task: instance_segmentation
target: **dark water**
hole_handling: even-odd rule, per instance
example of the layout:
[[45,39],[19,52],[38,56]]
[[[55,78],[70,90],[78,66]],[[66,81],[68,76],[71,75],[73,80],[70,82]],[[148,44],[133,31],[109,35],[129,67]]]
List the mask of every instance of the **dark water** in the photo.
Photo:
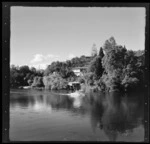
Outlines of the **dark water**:
[[84,98],[71,98],[70,96],[53,93],[48,91],[32,90],[11,90],[10,95],[10,141],[17,141],[19,140],[24,141],[122,141],[139,142],[144,141],[144,128],[143,119],[144,115],[143,104],[143,94],[131,94],[128,96],[122,96],[122,94],[114,92],[105,95],[101,93],[91,93],[87,94]]

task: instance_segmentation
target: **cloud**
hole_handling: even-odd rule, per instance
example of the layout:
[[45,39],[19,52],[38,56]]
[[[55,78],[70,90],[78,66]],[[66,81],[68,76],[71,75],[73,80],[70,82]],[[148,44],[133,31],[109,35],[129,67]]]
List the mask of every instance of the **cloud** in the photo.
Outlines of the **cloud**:
[[29,64],[30,67],[35,67],[37,69],[46,69],[48,65],[49,65],[54,61],[56,61],[60,59],[61,58],[57,55],[49,54],[45,55],[39,54],[35,54],[33,58],[30,62],[30,66]]
[[42,62],[44,60],[44,56],[41,54],[37,54],[33,56],[35,57],[30,61],[31,63]]
[[75,57],[75,55],[73,54],[69,54],[68,58],[71,59]]
[[35,53],[34,58],[29,62],[33,64],[41,62],[39,63],[43,62],[45,63],[48,62],[52,62],[50,61],[58,60],[59,56],[57,55],[50,54],[43,56],[45,55],[40,54],[36,54]]

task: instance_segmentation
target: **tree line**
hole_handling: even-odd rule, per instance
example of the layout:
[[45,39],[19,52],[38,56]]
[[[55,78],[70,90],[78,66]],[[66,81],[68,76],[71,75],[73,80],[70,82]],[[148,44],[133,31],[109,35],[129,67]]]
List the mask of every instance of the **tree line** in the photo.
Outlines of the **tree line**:
[[102,91],[127,91],[127,92],[140,89],[141,90],[143,89],[144,83],[144,58],[145,60],[144,50],[132,51],[134,50],[127,50],[125,46],[118,45],[115,40],[114,37],[109,38],[111,39],[106,40],[103,46],[103,49],[101,46],[100,50],[99,55],[95,56],[95,57],[90,63],[89,68],[88,66],[88,71],[81,79],[84,83],[86,86],[90,86],[94,88],[98,89]]
[[68,82],[77,80],[77,77],[72,70],[72,68],[77,67],[81,67],[85,66],[89,64],[92,58],[83,55],[80,57],[76,57],[71,59],[64,62],[57,61],[53,62],[49,65],[47,67],[45,70],[37,70],[37,69],[33,67],[30,68],[26,65],[22,66],[18,67],[20,66],[11,65],[10,70],[10,87],[12,88],[16,88],[20,86],[25,86],[40,87],[44,87],[47,89],[61,89],[66,87]]
[[[10,86],[15,87],[29,85],[35,87],[44,87],[48,89],[64,89],[67,87],[67,83],[71,81],[78,81],[83,84],[83,87],[86,88],[88,87],[102,91],[131,91],[138,88],[142,89],[144,84],[144,58],[145,60],[144,50],[132,51],[134,50],[127,50],[125,46],[119,45],[115,41],[114,37],[110,37],[109,39],[105,41],[104,45],[100,48],[98,53],[95,43],[93,44],[91,56],[89,57],[86,56],[76,57],[70,60],[63,62],[57,61],[50,64],[45,70],[41,71],[34,68],[30,68],[26,66],[17,67],[13,65],[10,68]],[[77,67],[83,67],[87,65],[87,69],[81,76],[77,77],[72,70],[72,68]]]
[[26,65],[22,66],[18,67],[20,66],[11,65],[10,68],[10,86],[11,88],[15,88],[19,86],[25,86],[34,84],[37,78],[40,77],[42,78],[43,76],[43,72],[45,71],[41,70],[37,70],[37,69],[33,67],[29,68],[30,67]]

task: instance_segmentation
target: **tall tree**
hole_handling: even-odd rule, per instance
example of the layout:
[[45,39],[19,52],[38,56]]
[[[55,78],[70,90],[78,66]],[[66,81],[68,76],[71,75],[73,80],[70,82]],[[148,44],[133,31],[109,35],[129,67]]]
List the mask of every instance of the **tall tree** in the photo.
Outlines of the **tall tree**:
[[100,58],[102,59],[104,56],[103,50],[101,46],[99,53]]
[[117,45],[114,37],[110,37],[109,39],[105,41],[103,48],[106,53],[115,48],[116,46]]
[[92,47],[91,57],[92,56],[93,57],[97,56],[97,48],[95,42]]
[[95,77],[100,78],[102,76],[103,70],[103,69],[100,56],[96,56],[91,62],[88,68],[88,72],[92,72],[97,76]]

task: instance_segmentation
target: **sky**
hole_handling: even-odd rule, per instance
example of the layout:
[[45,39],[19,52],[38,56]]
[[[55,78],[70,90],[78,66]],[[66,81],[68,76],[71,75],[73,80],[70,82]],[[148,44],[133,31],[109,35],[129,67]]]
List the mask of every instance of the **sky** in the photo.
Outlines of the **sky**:
[[95,7],[79,7],[81,8],[73,7],[30,7],[12,6],[11,9],[11,24],[10,47],[10,64],[18,65],[19,66],[24,65],[33,66],[37,68],[41,68],[45,69],[47,65],[54,61],[65,61],[70,59],[74,57],[79,57],[82,55],[89,56],[91,55],[92,45],[96,43],[97,51],[102,46],[106,40],[113,36],[119,45],[125,45],[127,49],[138,50],[144,50],[145,40],[145,8],[129,8],[125,7],[120,8]]

